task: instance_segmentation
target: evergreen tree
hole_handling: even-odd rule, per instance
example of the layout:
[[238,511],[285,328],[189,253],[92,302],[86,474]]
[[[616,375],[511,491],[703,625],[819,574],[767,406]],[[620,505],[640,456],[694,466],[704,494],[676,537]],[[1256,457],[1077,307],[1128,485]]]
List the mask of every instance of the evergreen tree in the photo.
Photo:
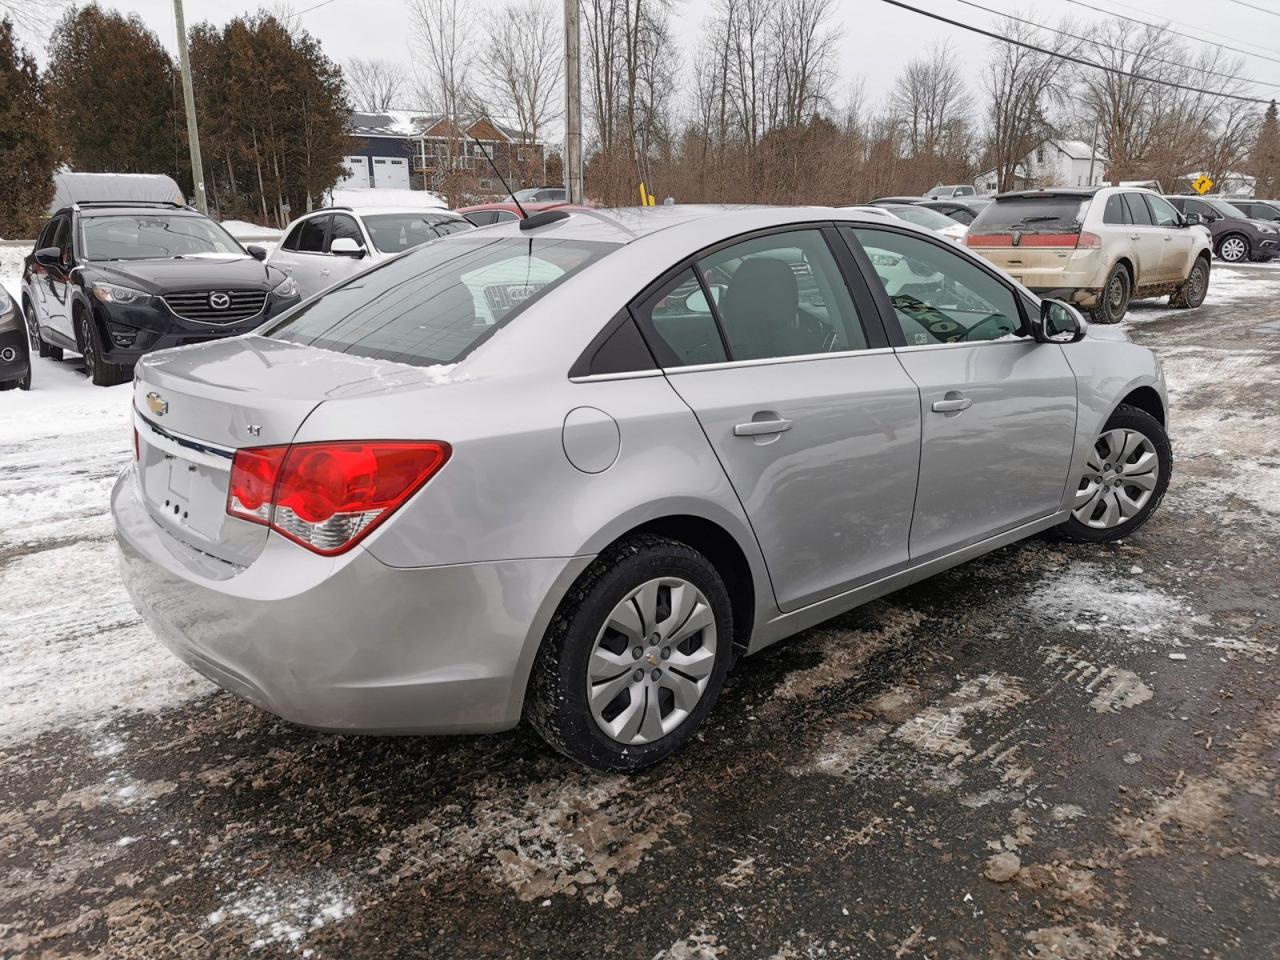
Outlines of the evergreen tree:
[[33,237],[47,215],[47,209],[53,195],[52,177],[58,158],[52,122],[39,72],[31,55],[16,44],[12,22],[7,17],[0,21],[0,199],[0,237],[17,238]]
[[155,33],[136,14],[126,17],[92,3],[84,7],[69,9],[54,29],[50,42],[50,59],[46,74],[49,99],[68,161],[74,169],[91,172],[168,173],[188,188],[190,181],[174,65]]
[[206,187],[223,217],[240,216],[280,225],[315,205],[342,174],[341,158],[349,151],[347,133],[350,111],[339,67],[324,54],[318,42],[307,31],[292,31],[270,14],[236,18],[220,29],[204,23],[194,28],[190,42],[192,69],[205,163]]
[[1255,193],[1256,197],[1272,199],[1280,198],[1280,121],[1277,116],[1277,103],[1273,100],[1266,111],[1256,140],[1250,154],[1252,173],[1256,178]]

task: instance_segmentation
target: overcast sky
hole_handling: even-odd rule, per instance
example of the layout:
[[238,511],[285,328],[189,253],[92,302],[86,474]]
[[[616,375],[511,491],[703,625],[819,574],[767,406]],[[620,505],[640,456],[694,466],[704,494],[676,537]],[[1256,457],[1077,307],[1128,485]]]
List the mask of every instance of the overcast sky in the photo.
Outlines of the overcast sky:
[[[875,0],[836,0],[840,35],[836,97],[842,101],[851,85],[862,79],[867,99],[874,103],[886,94],[902,65],[937,41],[949,42],[973,68],[969,83],[976,95],[990,40]],[[1274,8],[1272,15],[1233,0],[1088,0],[1089,4],[1140,19],[1167,22],[1176,30],[1261,53],[1275,59],[1247,58],[1247,71],[1260,82],[1272,84],[1252,91],[1257,96],[1280,94],[1280,0],[1248,0],[1254,6]],[[378,57],[409,63],[411,32],[403,0],[292,0],[292,9],[300,13],[302,25],[320,40],[327,54],[340,63],[350,57]],[[1054,23],[1067,12],[1081,23],[1107,18],[1061,0],[980,0],[981,5],[1043,23]],[[174,46],[173,0],[101,0],[103,6],[139,14],[171,50]],[[686,65],[693,54],[710,4],[696,0],[674,0],[675,29]],[[240,13],[275,4],[276,0],[255,4],[234,0],[184,0],[188,25],[207,20],[220,25]],[[990,27],[994,18],[953,0],[907,0],[913,5],[977,26]],[[499,0],[474,0],[482,16],[502,6]]]

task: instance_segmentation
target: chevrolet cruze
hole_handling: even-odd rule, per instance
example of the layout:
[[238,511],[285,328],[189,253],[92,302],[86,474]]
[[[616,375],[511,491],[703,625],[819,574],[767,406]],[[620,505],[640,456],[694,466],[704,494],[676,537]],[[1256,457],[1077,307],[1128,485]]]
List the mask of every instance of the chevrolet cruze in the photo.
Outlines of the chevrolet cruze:
[[526,715],[554,748],[598,769],[635,770],[680,749],[704,721],[734,660],[871,599],[1042,530],[1083,541],[1113,541],[1142,527],[1163,496],[1171,472],[1164,380],[1156,358],[1116,329],[1091,330],[1071,306],[1037,299],[995,267],[943,238],[885,217],[823,209],[672,207],[610,211],[556,211],[428,243],[336,287],[247,336],[148,355],[138,364],[133,401],[136,456],[111,495],[126,585],[146,620],[178,657],[242,698],[300,724],[335,730],[415,734],[506,730]]

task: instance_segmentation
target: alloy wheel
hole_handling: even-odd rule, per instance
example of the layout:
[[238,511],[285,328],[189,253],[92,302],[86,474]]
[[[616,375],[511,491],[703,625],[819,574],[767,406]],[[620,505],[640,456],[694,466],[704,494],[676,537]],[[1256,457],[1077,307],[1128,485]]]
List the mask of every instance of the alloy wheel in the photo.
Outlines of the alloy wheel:
[[1247,252],[1247,243],[1240,237],[1232,236],[1223,241],[1219,250],[1219,254],[1222,259],[1228,262],[1237,262],[1243,259]]
[[615,606],[598,634],[588,661],[587,692],[591,714],[599,729],[616,742],[635,745],[648,744],[674,731],[687,719],[707,690],[715,664],[717,639],[714,613],[705,595],[692,582],[676,577],[660,577],[638,586]]
[[1126,284],[1123,276],[1117,271],[1108,287],[1107,298],[1109,311],[1113,317],[1123,312],[1126,302]]
[[1188,281],[1187,302],[1193,305],[1199,305],[1205,296],[1207,279],[1205,267],[1203,261],[1198,261],[1192,271]]
[[87,375],[92,380],[94,376],[96,360],[90,322],[86,314],[81,313],[81,337],[83,350],[82,355]]
[[1108,529],[1129,521],[1146,507],[1156,489],[1159,476],[1159,461],[1153,442],[1138,430],[1121,428],[1106,431],[1097,440],[1086,463],[1086,470],[1074,499],[1072,511],[1077,521],[1093,529]]

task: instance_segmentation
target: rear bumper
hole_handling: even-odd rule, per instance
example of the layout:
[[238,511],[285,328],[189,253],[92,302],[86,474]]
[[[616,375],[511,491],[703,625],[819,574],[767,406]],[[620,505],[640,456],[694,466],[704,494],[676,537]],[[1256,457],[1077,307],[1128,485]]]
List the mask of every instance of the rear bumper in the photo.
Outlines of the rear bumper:
[[1039,296],[1068,300],[1083,306],[1093,307],[1105,282],[1107,262],[1099,249],[1075,250],[1040,249],[1017,247],[975,248],[974,251],[1001,268]]
[[318,557],[272,534],[261,556],[247,568],[216,569],[218,562],[190,551],[156,525],[141,502],[132,469],[120,476],[111,497],[125,587],[148,625],[179,658],[228,691],[287,720],[307,726],[338,731],[390,733],[462,733],[504,730],[518,723],[531,661],[560,596],[591,558],[553,558],[417,568],[389,568],[362,548],[337,558]]

